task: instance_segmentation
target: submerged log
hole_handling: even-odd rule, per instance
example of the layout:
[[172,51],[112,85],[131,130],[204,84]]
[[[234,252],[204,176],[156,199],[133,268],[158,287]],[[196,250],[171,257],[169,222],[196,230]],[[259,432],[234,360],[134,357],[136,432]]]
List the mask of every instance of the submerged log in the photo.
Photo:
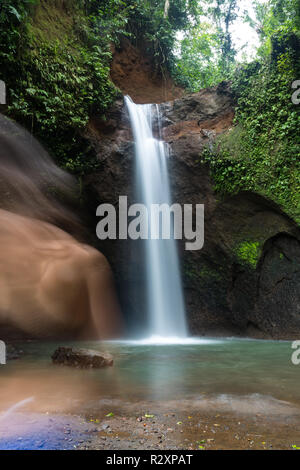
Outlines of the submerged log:
[[63,365],[80,368],[100,368],[113,365],[113,358],[110,353],[105,352],[101,352],[93,350],[80,348],[63,347],[59,347],[55,351],[51,357],[54,364],[58,364]]

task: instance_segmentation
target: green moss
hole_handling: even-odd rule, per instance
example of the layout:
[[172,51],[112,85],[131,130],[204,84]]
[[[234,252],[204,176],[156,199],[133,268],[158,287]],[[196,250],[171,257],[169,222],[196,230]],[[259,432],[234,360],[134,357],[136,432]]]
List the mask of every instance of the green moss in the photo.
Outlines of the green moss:
[[236,254],[240,262],[244,263],[251,267],[251,268],[255,269],[261,253],[261,246],[259,242],[244,241],[240,243],[239,243],[236,249]]
[[235,126],[219,138],[213,150],[207,149],[202,156],[201,162],[209,162],[216,190],[219,194],[224,196],[244,190],[256,192],[274,201],[295,220],[300,224],[300,106],[293,104],[291,99],[292,91],[291,84],[300,74],[300,63],[296,52],[287,48],[284,53],[278,55],[275,62],[253,63],[239,69],[233,81],[232,87],[237,101]]
[[[73,9],[62,8],[62,4],[53,0],[49,0],[45,1],[41,0],[38,4],[33,14],[29,19],[28,27],[29,31],[33,32],[37,42],[45,42],[54,41],[63,41],[68,37],[71,39],[75,39],[74,28],[73,30],[75,17],[80,14],[75,2]],[[83,18],[84,24],[87,21]]]

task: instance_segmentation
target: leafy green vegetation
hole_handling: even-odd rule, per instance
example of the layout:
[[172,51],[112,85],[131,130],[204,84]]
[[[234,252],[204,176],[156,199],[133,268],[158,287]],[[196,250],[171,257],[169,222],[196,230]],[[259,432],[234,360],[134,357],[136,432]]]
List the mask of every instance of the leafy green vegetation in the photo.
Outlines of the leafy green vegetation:
[[198,91],[204,87],[212,86],[220,82],[225,78],[218,63],[218,59],[216,56],[216,51],[219,46],[218,36],[209,23],[203,23],[190,30],[180,42],[180,56],[177,61],[173,71],[173,75],[179,83],[186,87],[189,91],[194,92]]
[[268,197],[276,202],[296,220],[300,222],[300,138],[299,134],[300,116],[300,108],[291,101],[292,90],[291,84],[300,73],[300,66],[294,50],[289,50],[279,54],[274,61],[256,62],[239,69],[233,81],[233,89],[236,94],[238,105],[236,109],[236,125],[224,136],[219,139],[213,152],[207,151],[202,160],[210,163],[216,190],[222,194],[229,194],[236,193],[242,190],[252,190]]
[[[48,149],[55,157],[59,164],[80,177],[97,167],[97,160],[90,145],[84,137],[84,132],[90,117],[94,115],[105,118],[105,112],[119,93],[110,81],[111,43],[117,44],[121,36],[127,36],[135,44],[143,44],[144,51],[152,60],[157,73],[163,77],[167,73],[172,72],[179,82],[183,83],[185,78],[175,54],[176,32],[190,29],[191,20],[197,25],[199,13],[204,10],[197,0],[128,0],[3,0],[0,12],[0,59],[1,79],[5,81],[9,93],[7,114],[30,130]],[[202,73],[207,76],[212,72],[208,70]],[[204,83],[198,80],[199,86]],[[215,17],[221,18],[220,14]]]
[[186,30],[183,38],[177,41],[177,46],[179,55],[172,70],[173,74],[177,81],[193,92],[199,91],[202,88],[215,85],[225,79],[230,79],[235,66],[235,57],[237,52],[232,40],[230,28],[232,24],[237,18],[238,2],[235,0],[218,0],[215,2],[206,1],[202,2],[198,2],[198,6],[196,20]]
[[5,0],[1,12],[0,52],[1,78],[6,82],[9,93],[7,114],[24,125],[48,147],[60,164],[76,174],[80,175],[93,169],[98,164],[82,134],[91,114],[103,115],[116,96],[117,91],[109,79],[111,53],[109,49],[109,37],[99,39],[95,32],[95,18],[85,16],[79,2],[19,0],[13,2]]
[[[207,150],[202,157],[202,161],[209,162],[216,189],[221,195],[233,194],[243,190],[255,191],[277,202],[290,216],[300,223],[300,107],[292,102],[292,84],[300,75],[300,63],[298,53],[300,49],[300,35],[295,26],[297,22],[297,10],[294,10],[294,21],[291,21],[291,11],[286,11],[280,22],[273,16],[277,14],[279,2],[272,2],[273,6],[268,15],[267,28],[263,30],[263,44],[260,49],[261,59],[238,67],[233,77],[232,87],[237,101],[235,125],[227,134],[219,139],[213,151]],[[296,2],[290,1],[290,7],[296,7]],[[273,26],[270,38],[270,22]]]
[[174,0],[167,8],[164,1],[117,0],[2,0],[0,12],[0,61],[1,79],[5,81],[9,93],[7,114],[30,130],[48,149],[55,157],[59,164],[80,177],[92,171],[98,164],[92,148],[84,137],[84,131],[91,115],[105,118],[105,112],[119,93],[110,80],[111,44],[118,43],[121,36],[128,36],[133,41],[142,41],[145,45],[145,50],[152,58],[158,73],[164,74],[172,62],[172,49],[174,44],[176,31],[188,25],[188,14],[192,14],[197,2],[193,0],[188,1]]
[[130,7],[126,30],[133,43],[139,45],[152,61],[156,72],[164,77],[167,72],[171,72],[176,79],[181,80],[176,70],[177,62],[177,58],[175,51],[177,33],[190,28],[191,22],[198,22],[199,4],[198,0],[127,0]]

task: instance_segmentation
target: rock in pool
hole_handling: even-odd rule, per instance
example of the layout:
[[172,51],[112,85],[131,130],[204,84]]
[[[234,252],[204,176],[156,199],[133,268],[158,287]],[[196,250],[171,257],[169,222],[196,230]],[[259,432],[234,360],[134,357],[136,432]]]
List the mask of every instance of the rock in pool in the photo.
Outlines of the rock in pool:
[[113,365],[113,357],[109,353],[105,352],[101,352],[93,350],[80,348],[64,347],[59,347],[55,351],[51,357],[54,364],[58,364],[63,365],[80,368],[100,368]]

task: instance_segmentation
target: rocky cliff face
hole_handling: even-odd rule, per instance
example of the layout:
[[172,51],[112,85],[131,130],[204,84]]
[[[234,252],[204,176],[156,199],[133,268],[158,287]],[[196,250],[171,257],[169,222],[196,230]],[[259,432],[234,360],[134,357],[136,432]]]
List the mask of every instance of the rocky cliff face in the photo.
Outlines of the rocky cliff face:
[[[208,166],[199,162],[202,150],[213,143],[215,137],[231,127],[234,114],[232,96],[226,83],[161,105],[163,134],[171,149],[169,166],[174,203],[205,204],[205,244],[201,251],[185,251],[183,242],[179,244],[188,319],[192,333],[203,335],[238,335],[267,338],[297,338],[300,333],[300,230],[276,205],[259,195],[247,192],[222,200],[215,194]],[[96,205],[105,202],[117,204],[119,195],[127,195],[129,204],[134,202],[134,152],[130,126],[123,102],[119,100],[111,111],[105,124],[94,119],[90,122],[88,134],[96,149],[101,165],[98,171],[85,180],[85,187],[93,212]],[[142,248],[139,242],[115,240],[102,242],[98,241],[98,248],[105,253],[114,268],[123,309],[130,323],[138,328],[143,326],[145,298]]]

